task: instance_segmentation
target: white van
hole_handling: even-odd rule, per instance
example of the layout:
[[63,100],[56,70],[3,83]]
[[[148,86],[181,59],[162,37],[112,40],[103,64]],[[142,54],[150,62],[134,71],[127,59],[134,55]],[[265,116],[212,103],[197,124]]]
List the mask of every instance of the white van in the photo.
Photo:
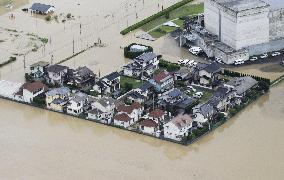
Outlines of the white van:
[[199,47],[191,47],[189,50],[189,52],[193,54],[194,55],[198,55],[201,51],[202,53],[202,49]]
[[238,59],[240,60],[236,60],[234,64],[237,65],[239,65],[244,64],[244,60],[242,59]]

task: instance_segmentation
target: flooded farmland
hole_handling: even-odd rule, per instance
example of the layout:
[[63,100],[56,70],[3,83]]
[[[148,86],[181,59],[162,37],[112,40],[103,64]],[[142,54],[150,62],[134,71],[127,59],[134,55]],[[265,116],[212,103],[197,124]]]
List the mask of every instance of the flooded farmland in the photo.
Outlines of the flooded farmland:
[[[284,179],[284,142],[282,138],[284,134],[284,82],[271,89],[271,92],[261,98],[214,132],[188,147],[166,142],[113,128],[47,111],[42,110],[0,99],[0,179],[6,180],[21,179],[115,179],[156,179],[235,180],[244,179],[253,180]],[[25,57],[27,66],[39,60],[44,60],[56,62],[72,54],[74,37],[75,51],[79,51],[100,38],[107,47],[93,48],[65,63],[63,63],[71,67],[86,65],[96,72],[100,71],[104,74],[117,69],[123,65],[126,61],[123,56],[121,47],[134,41],[141,42],[151,45],[161,54],[171,61],[176,61],[180,58],[188,58],[189,54],[183,49],[178,48],[171,39],[164,37],[154,42],[145,42],[134,37],[139,31],[133,33],[125,37],[119,36],[119,31],[124,27],[152,14],[160,9],[162,4],[166,7],[178,1],[154,0],[79,0],[13,1],[14,3],[23,2],[18,8],[9,10],[2,6],[4,1],[0,0],[1,9],[0,14],[0,28],[16,30],[23,39],[23,44],[29,44],[30,39],[25,37],[29,32],[41,37],[49,38],[49,42],[35,52],[29,52]],[[36,17],[21,11],[21,8],[28,7],[34,2],[42,2],[56,5],[56,12],[60,21],[53,20],[48,22],[42,17]],[[23,75],[25,71],[23,60],[24,56],[19,56],[17,62],[0,69],[0,79],[11,80],[20,82],[24,81]],[[251,66],[242,70],[244,72],[264,73]],[[61,20],[70,12],[74,17],[63,24]],[[0,52],[3,52],[14,44],[7,41],[6,47],[0,46]],[[276,78],[275,72],[265,72],[266,77]],[[10,19],[11,12],[15,15],[15,19]],[[4,29],[0,35],[8,34]],[[136,11],[139,15],[136,20]],[[52,54],[55,59],[50,59]],[[80,23],[82,28],[80,33]]]

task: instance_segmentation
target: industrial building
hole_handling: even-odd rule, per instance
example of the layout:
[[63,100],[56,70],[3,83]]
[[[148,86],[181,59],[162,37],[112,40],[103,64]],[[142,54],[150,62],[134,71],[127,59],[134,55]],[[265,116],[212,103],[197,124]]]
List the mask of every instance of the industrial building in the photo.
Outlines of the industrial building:
[[267,52],[276,51],[284,48],[284,1],[274,0],[205,0],[204,7],[204,20],[205,28],[213,38],[208,38],[214,42],[207,43],[208,36],[200,36],[199,40],[199,44],[204,44],[203,50],[207,48],[207,55],[211,52],[210,56],[214,56],[220,58],[227,64],[231,64],[239,58],[243,58],[244,61],[249,59],[249,56],[262,54]]

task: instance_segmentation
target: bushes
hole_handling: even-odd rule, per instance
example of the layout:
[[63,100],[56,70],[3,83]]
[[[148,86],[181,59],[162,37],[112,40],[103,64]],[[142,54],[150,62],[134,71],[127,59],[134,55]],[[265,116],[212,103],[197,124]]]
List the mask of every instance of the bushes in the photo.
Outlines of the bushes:
[[[153,52],[153,48],[151,46],[147,46],[140,44],[133,43],[128,46],[124,48],[124,57],[126,58],[133,59],[139,56],[144,53],[149,52]],[[135,45],[139,45],[143,46],[148,47],[148,49],[144,51],[138,52],[131,52],[130,50],[131,46],[132,46]]]
[[261,81],[262,81],[270,85],[271,81],[270,83],[270,79],[265,78],[257,76],[249,75],[237,72],[236,72],[229,70],[225,69],[223,74],[227,76],[236,77],[242,77],[249,76],[260,82]]
[[45,17],[46,22],[47,21],[51,21],[51,16],[49,15]]
[[182,1],[175,4],[162,11],[159,12],[141,21],[133,25],[128,27],[120,32],[123,35],[125,35],[130,32],[134,30],[139,28],[145,24],[147,24],[149,22],[153,21],[153,20],[162,16],[168,14],[172,11],[192,1],[193,0],[182,0]]
[[162,59],[161,59],[159,63],[159,67],[166,69],[168,72],[171,72],[180,70],[180,66],[177,64],[171,63]]

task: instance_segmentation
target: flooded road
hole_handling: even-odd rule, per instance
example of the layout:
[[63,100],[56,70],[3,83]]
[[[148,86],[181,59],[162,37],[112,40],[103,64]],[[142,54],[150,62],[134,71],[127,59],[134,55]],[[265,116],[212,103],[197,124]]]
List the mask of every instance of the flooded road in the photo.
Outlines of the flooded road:
[[284,82],[278,86],[272,88],[270,93],[264,96],[223,126],[193,145],[186,147],[158,140],[128,132],[69,117],[11,102],[0,100],[0,112],[1,116],[0,125],[0,179],[6,180],[21,179],[94,179],[167,179],[223,180],[253,180],[284,179],[284,130],[284,100]]

